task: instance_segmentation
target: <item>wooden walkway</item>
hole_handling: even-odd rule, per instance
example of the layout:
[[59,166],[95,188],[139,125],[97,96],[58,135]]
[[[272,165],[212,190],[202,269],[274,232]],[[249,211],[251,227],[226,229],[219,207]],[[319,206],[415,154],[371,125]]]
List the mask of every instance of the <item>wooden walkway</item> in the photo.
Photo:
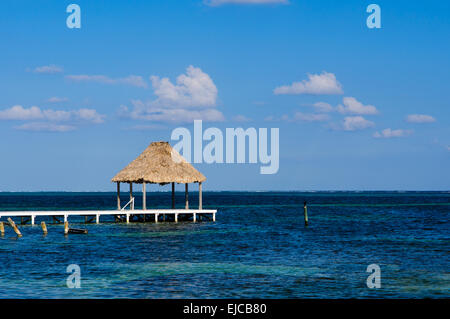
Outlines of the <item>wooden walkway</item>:
[[147,210],[105,210],[75,211],[0,211],[0,221],[9,217],[17,217],[28,218],[32,225],[34,225],[36,217],[49,217],[64,218],[64,222],[68,221],[70,216],[88,216],[95,217],[96,223],[100,223],[100,216],[113,216],[117,217],[120,216],[126,223],[130,223],[130,218],[134,216],[146,216],[150,215],[154,217],[154,222],[157,223],[160,221],[160,216],[169,215],[174,215],[174,222],[178,222],[179,215],[192,215],[193,222],[197,222],[197,216],[206,215],[212,216],[212,220],[215,221],[217,210],[191,209],[151,209]]

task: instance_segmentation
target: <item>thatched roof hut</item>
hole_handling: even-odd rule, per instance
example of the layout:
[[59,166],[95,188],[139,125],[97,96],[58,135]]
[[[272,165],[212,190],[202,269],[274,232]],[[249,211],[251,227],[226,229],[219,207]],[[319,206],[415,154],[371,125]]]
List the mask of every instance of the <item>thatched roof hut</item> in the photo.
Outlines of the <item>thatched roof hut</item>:
[[133,161],[112,178],[112,182],[117,183],[118,197],[118,209],[120,209],[120,183],[130,183],[130,200],[133,199],[132,192],[132,183],[143,184],[143,208],[146,209],[146,183],[165,185],[172,182],[172,208],[174,208],[174,193],[175,183],[181,183],[186,185],[186,209],[188,209],[188,183],[199,183],[199,207],[201,210],[201,183],[205,181],[206,177],[185,160],[177,151],[172,148],[168,142],[154,142]]
[[111,182],[134,183],[155,183],[164,185],[172,182],[179,183],[197,183],[205,181],[206,177],[198,171],[181,156],[177,151],[172,148],[168,142],[152,142],[149,147],[132,162],[115,176]]

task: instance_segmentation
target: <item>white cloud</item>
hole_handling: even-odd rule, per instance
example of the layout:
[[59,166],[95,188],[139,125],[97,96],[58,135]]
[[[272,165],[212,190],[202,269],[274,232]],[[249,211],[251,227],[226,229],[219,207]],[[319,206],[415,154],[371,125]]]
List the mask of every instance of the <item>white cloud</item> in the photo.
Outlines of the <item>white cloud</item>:
[[251,119],[243,115],[238,115],[233,118],[233,120],[237,122],[250,122],[251,120]]
[[221,112],[215,109],[208,109],[196,110],[180,108],[168,108],[155,106],[151,103],[145,103],[139,100],[132,100],[133,109],[130,111],[127,106],[121,106],[119,113],[119,115],[136,120],[144,120],[157,122],[178,123],[189,123],[195,120],[200,120],[212,122],[217,122],[224,121],[225,118]]
[[75,118],[75,119],[89,122],[99,124],[104,122],[105,115],[99,114],[96,110],[92,109],[83,108],[78,110],[74,111],[71,112]]
[[342,127],[345,131],[353,131],[365,129],[374,126],[374,123],[365,119],[361,116],[351,116],[349,117],[345,117],[343,122]]
[[412,134],[414,132],[411,130],[405,130],[399,129],[393,130],[389,128],[387,128],[378,133],[378,131],[373,134],[373,137],[378,138],[387,138],[400,137],[404,137]]
[[304,80],[300,82],[295,82],[290,85],[282,86],[278,87],[274,89],[274,94],[311,94],[315,95],[328,94],[328,95],[335,94],[343,94],[342,86],[336,79],[335,75],[333,73],[323,72],[320,74],[308,74],[308,80]]
[[33,71],[33,72],[43,74],[52,74],[59,73],[63,72],[63,68],[55,65],[46,65],[48,66],[44,66],[36,67]]
[[287,0],[204,0],[204,3],[209,6],[218,6],[226,4],[247,4],[251,5],[266,4],[287,4],[290,2]]
[[52,103],[58,103],[67,102],[68,100],[68,98],[62,97],[64,98],[58,97],[54,96],[56,97],[52,97],[47,100],[47,102]]
[[323,114],[309,113],[296,112],[294,115],[293,120],[296,121],[317,122],[315,121],[321,122],[329,120],[329,116],[327,114]]
[[152,86],[157,99],[145,102],[138,100],[131,100],[132,107],[130,110],[127,106],[121,106],[120,115],[131,119],[161,122],[182,123],[188,123],[194,120],[215,121],[222,121],[225,119],[222,113],[216,109],[218,91],[214,83],[208,74],[204,73],[200,68],[189,66],[185,73],[178,76],[174,84],[167,78],[160,78],[157,76],[151,76]]
[[152,103],[157,106],[174,107],[210,107],[216,105],[218,91],[214,83],[208,74],[204,73],[200,68],[196,68],[191,65],[187,68],[186,73],[178,76],[174,85],[168,78],[161,78],[157,76],[152,76],[150,77],[154,91],[154,93],[158,98]]
[[269,122],[273,122],[277,121],[277,118],[271,115],[266,117],[265,116],[264,121]]
[[99,114],[96,110],[83,108],[82,109],[66,111],[60,110],[54,110],[50,109],[42,110],[37,106],[33,106],[27,109],[20,105],[17,105],[7,109],[0,111],[0,120],[34,121],[39,120],[43,120],[53,122],[63,122],[72,121],[96,123],[100,123],[104,122],[104,115]]
[[30,123],[26,123],[22,125],[14,127],[18,130],[29,131],[33,131],[52,132],[66,132],[71,131],[76,129],[76,127],[69,125],[61,125],[52,123],[38,122],[34,122]]
[[157,124],[150,124],[148,125],[136,125],[128,128],[127,130],[145,131],[162,130],[167,130],[168,128],[168,127],[163,125]]
[[2,110],[0,112],[0,120],[33,120],[45,118],[41,111],[39,107],[35,106],[33,106],[27,109],[22,107],[21,105],[17,105],[8,109]]
[[378,114],[378,111],[375,106],[371,105],[364,105],[353,97],[345,97],[344,96],[343,101],[344,106],[340,105],[338,105],[337,109],[339,113],[346,114],[372,115],[377,114]]
[[421,114],[411,114],[406,117],[406,121],[412,123],[431,123],[436,121],[437,120],[433,117],[429,115]]
[[314,108],[319,112],[330,112],[334,111],[334,110],[333,106],[327,103],[323,102],[318,102],[314,104],[313,103]]
[[143,78],[143,77],[135,75],[129,75],[128,77],[120,78],[113,78],[103,75],[67,75],[66,78],[73,81],[80,82],[93,82],[112,85],[120,84],[129,85],[137,87],[146,88],[147,84]]

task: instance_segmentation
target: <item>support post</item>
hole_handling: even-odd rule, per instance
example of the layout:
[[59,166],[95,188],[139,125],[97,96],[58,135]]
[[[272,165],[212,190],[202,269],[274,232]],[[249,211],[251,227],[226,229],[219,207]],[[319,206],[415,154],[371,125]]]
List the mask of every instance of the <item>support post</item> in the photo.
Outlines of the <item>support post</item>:
[[175,213],[175,222],[178,222],[178,213]]
[[130,215],[128,212],[126,215],[126,223],[129,223],[129,219]]
[[186,183],[185,186],[185,209],[188,210],[189,208],[188,192],[188,183]]
[[305,200],[304,205],[304,216],[305,226],[308,226],[308,222],[307,207],[307,203]]
[[34,225],[35,225],[35,215],[31,215],[31,224]]
[[64,216],[64,221],[65,223],[68,222],[68,216],[66,213]]
[[[146,210],[146,184],[144,181],[143,184],[142,188],[143,194],[143,210]],[[144,215],[144,219],[145,221],[145,217]]]
[[96,214],[96,224],[99,224],[100,220],[100,214]]
[[196,213],[193,213],[193,222],[196,222]]
[[8,218],[8,221],[10,225],[13,229],[15,233],[16,233],[18,237],[22,237],[22,235],[20,231],[13,220],[10,218]]
[[129,190],[130,196],[130,200],[132,200],[133,196],[133,185],[130,181],[129,186],[130,187]]
[[158,218],[159,214],[155,213],[155,223],[158,223]]
[[202,210],[202,182],[199,182],[199,210]]
[[66,221],[65,220],[64,227],[64,233],[66,236],[69,232],[69,223]]
[[175,209],[175,184],[176,183],[172,182],[172,209]]
[[0,232],[1,236],[4,236],[5,230],[4,231],[4,226],[3,222],[0,222]]
[[213,222],[217,221],[216,220],[216,213],[213,213]]
[[117,182],[117,209],[120,210],[121,210],[120,195],[120,182]]
[[47,227],[44,221],[43,222],[42,220],[41,225],[43,232],[44,235],[47,235],[48,232]]

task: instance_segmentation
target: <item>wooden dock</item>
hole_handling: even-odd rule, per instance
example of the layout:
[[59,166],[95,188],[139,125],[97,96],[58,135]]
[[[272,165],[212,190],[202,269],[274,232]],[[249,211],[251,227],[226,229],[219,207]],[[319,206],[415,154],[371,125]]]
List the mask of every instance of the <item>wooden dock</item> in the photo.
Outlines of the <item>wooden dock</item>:
[[136,216],[144,217],[143,221],[147,220],[146,216],[152,216],[151,220],[158,224],[162,216],[173,216],[176,223],[179,219],[179,215],[192,216],[192,221],[196,222],[199,216],[207,215],[212,216],[212,220],[215,221],[217,210],[193,209],[149,209],[147,210],[112,210],[68,211],[0,211],[0,221],[9,217],[15,217],[28,218],[32,225],[35,225],[36,217],[49,217],[64,218],[64,222],[67,222],[70,216],[78,216],[83,217],[90,216],[95,217],[95,223],[100,223],[101,216],[108,216],[119,217],[127,223],[130,223],[132,217]]

